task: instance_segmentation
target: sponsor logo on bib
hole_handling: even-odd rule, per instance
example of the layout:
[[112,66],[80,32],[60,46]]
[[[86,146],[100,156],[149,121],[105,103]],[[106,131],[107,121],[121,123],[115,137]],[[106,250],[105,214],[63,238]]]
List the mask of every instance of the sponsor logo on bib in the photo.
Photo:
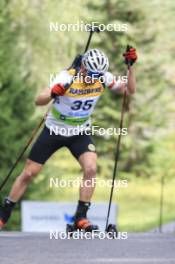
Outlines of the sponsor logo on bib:
[[91,151],[95,151],[95,146],[93,144],[89,144],[88,147],[89,150]]

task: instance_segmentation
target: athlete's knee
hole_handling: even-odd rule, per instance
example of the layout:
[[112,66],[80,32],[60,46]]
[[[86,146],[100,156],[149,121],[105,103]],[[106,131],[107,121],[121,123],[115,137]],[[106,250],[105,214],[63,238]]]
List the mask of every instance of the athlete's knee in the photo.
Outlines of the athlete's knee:
[[29,169],[24,169],[21,175],[20,176],[21,180],[26,183],[30,182],[35,176],[36,176],[37,172],[35,172]]
[[97,169],[96,166],[97,165],[91,165],[84,168],[84,177],[87,178],[94,178],[96,174]]
[[26,165],[23,171],[20,176],[19,176],[21,180],[25,183],[27,183],[33,180],[33,179],[39,172],[41,170],[41,166],[39,165],[34,165],[32,162],[28,161],[27,161]]

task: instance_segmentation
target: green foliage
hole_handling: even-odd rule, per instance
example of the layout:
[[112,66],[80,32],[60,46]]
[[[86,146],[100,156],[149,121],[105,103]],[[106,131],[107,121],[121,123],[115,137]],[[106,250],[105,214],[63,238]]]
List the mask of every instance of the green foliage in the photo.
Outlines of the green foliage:
[[[127,23],[128,27],[127,33],[108,32],[104,32],[98,44],[108,55],[110,59],[110,70],[118,75],[124,75],[124,65],[122,62],[122,55],[128,42],[137,48],[139,59],[135,67],[137,82],[137,93],[132,98],[128,98],[127,107],[125,117],[125,127],[128,127],[129,135],[122,139],[121,169],[127,172],[131,172],[138,176],[152,177],[155,164],[150,160],[156,158],[158,145],[164,140],[164,145],[163,149],[169,148],[167,140],[167,136],[172,133],[172,118],[175,108],[173,102],[173,97],[174,93],[171,88],[170,83],[173,84],[171,72],[173,62],[169,65],[170,53],[172,59],[173,53],[171,39],[172,39],[173,31],[171,20],[173,20],[173,12],[175,4],[170,1],[157,6],[159,1],[153,1],[149,2],[143,1],[135,1],[133,2],[116,0],[110,1],[105,0],[101,2],[95,1],[89,6],[93,11],[102,10],[98,14],[99,22],[104,24],[117,23]],[[121,105],[119,97],[107,92],[100,102],[94,117],[94,122],[105,127],[115,127],[119,124]],[[107,140],[103,137],[96,138],[99,144],[101,140],[105,139],[103,145],[100,145],[99,152],[101,157],[106,156],[113,158],[114,150],[116,139],[114,136]],[[165,36],[165,46],[161,41]],[[169,75],[171,79],[164,77]],[[167,159],[163,162],[168,163],[168,158]],[[159,51],[159,56],[156,55]],[[159,164],[161,169],[161,162]]]
[[[1,171],[0,180],[2,181],[15,160],[18,152],[24,144],[32,126],[31,116],[33,113],[33,107],[31,107],[33,95],[32,85],[29,81],[28,77],[30,73],[27,68],[23,72],[21,66],[21,62],[19,59],[22,55],[18,42],[19,40],[19,28],[15,25],[11,15],[10,2],[5,1],[1,1],[0,16],[1,17],[0,22],[0,59],[1,63],[0,72],[0,106],[1,110],[0,115],[0,122],[1,126],[0,135],[1,140],[0,143],[0,155]],[[12,179],[1,193],[2,197],[6,193],[8,188],[12,183]]]

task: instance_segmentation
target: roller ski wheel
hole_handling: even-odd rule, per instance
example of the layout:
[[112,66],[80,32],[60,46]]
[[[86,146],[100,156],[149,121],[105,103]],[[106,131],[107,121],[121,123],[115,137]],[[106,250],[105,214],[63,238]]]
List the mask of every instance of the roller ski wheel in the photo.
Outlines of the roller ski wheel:
[[109,236],[110,234],[110,237],[115,238],[119,237],[118,236],[118,231],[116,227],[117,226],[113,224],[109,224],[106,230],[106,234],[107,232]]

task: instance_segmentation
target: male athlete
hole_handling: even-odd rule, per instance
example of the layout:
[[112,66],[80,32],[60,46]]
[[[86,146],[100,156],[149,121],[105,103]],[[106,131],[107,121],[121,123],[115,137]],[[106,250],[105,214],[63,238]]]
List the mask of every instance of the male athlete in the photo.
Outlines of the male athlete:
[[[63,147],[67,147],[79,163],[83,171],[83,181],[80,187],[79,199],[74,218],[74,224],[77,229],[83,229],[86,231],[98,230],[98,226],[92,224],[87,217],[87,212],[90,206],[91,199],[94,191],[94,183],[90,186],[89,182],[93,182],[96,174],[96,161],[97,157],[94,144],[87,130],[90,126],[90,117],[94,110],[96,104],[98,100],[103,93],[106,87],[118,93],[122,93],[127,89],[127,94],[133,94],[136,90],[136,83],[134,74],[133,65],[137,59],[136,50],[131,47],[128,51],[123,54],[126,64],[130,63],[127,84],[122,82],[107,71],[109,66],[108,59],[104,53],[97,49],[92,49],[86,52],[82,58],[80,70],[75,79],[75,69],[61,71],[49,88],[45,89],[36,99],[36,105],[41,106],[46,105],[53,99],[52,107],[46,118],[44,128],[32,148],[23,170],[21,174],[17,177],[7,198],[4,199],[4,203],[0,210],[0,227],[2,228],[7,222],[11,214],[13,209],[26,190],[28,185],[32,180],[42,169],[45,163],[54,152]],[[57,127],[58,134],[50,133],[52,127]],[[74,133],[74,128],[80,127],[79,133]],[[85,184],[88,179],[88,186]],[[64,134],[60,132],[64,130]]]

